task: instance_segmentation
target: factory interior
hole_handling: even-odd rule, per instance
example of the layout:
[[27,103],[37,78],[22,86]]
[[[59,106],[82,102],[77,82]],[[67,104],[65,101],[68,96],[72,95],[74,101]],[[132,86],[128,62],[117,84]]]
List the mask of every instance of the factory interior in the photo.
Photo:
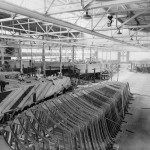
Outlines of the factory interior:
[[0,150],[150,150],[150,40],[150,0],[0,0]]

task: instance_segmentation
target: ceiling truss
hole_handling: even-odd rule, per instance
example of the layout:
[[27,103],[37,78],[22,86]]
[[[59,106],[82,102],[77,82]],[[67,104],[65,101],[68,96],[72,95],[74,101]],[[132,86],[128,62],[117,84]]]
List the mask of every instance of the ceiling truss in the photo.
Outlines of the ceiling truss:
[[[146,41],[145,39],[141,40],[140,38],[149,37],[149,34],[143,32],[143,35],[139,34],[142,31],[148,30],[150,27],[150,23],[147,23],[147,20],[145,20],[144,24],[140,24],[138,17],[150,13],[150,8],[148,4],[143,7],[132,8],[126,6],[129,5],[136,5],[141,4],[141,0],[117,0],[105,2],[100,2],[93,0],[86,2],[83,1],[82,4],[84,3],[83,8],[81,2],[74,4],[70,4],[74,6],[80,5],[80,7],[71,7],[68,9],[59,9],[61,6],[57,6],[56,2],[59,0],[51,0],[51,2],[45,9],[45,13],[41,14],[19,6],[8,3],[4,1],[0,1],[0,8],[13,14],[10,18],[0,19],[0,37],[6,39],[20,40],[27,41],[42,42],[66,45],[72,46],[75,45],[79,46],[97,48],[101,49],[101,46],[106,43],[111,43],[113,42],[121,44],[141,48],[142,45],[136,44],[134,40],[134,42],[130,41],[130,37],[136,37],[136,40]],[[84,13],[86,9],[90,10],[90,14],[93,18],[83,25],[79,25],[79,22],[82,22]],[[113,14],[116,24],[109,27],[107,27],[106,18],[107,20],[107,14]],[[127,34],[117,36],[116,34],[119,30],[124,31],[128,30]],[[61,13],[71,13],[73,17],[63,17]],[[77,40],[86,40],[91,39],[90,44],[87,45],[85,42],[82,43]],[[130,16],[126,19],[122,21],[119,21],[127,16],[125,14],[131,13],[132,11],[132,16]],[[60,2],[63,6],[68,5],[69,1]],[[106,41],[102,43],[98,43],[96,40],[101,39],[99,40],[105,39]],[[147,0],[143,0],[142,3],[143,5],[149,2]],[[87,38],[84,34],[91,35],[92,38]],[[61,19],[54,18],[58,13]],[[56,11],[51,12],[55,6]],[[105,31],[109,32],[109,34],[105,34]],[[132,24],[135,20],[136,24]],[[9,21],[10,25],[6,25]],[[116,6],[117,10],[114,9]],[[32,27],[35,26],[35,28]]]

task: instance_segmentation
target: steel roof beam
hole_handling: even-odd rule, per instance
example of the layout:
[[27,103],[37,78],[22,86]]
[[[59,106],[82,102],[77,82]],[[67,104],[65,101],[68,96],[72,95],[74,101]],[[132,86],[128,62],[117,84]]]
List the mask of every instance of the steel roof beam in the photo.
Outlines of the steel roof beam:
[[57,25],[58,25],[72,29],[85,33],[95,36],[110,40],[116,42],[132,46],[135,46],[131,44],[125,42],[108,36],[92,31],[76,25],[60,20],[59,20],[55,18],[45,16],[37,12],[32,11],[22,7],[20,7],[16,5],[11,4],[4,1],[0,1],[0,9],[2,9],[16,13],[26,16],[40,20],[44,21],[45,22],[53,23]]
[[93,5],[91,4],[97,0],[93,0],[91,1],[82,8],[85,10],[90,6]]
[[137,35],[137,33],[143,30],[147,27],[150,27],[150,22],[149,25],[148,23],[146,27],[142,26],[144,27],[139,27],[140,29],[136,31],[136,32],[131,35],[131,36],[136,35]]
[[[147,8],[142,8],[130,9],[115,11],[105,12],[97,13],[92,16],[96,16],[94,17],[98,16],[99,17],[101,15],[107,14],[110,13],[108,14],[112,13],[110,14],[121,13],[131,11],[142,11],[148,8],[150,8],[150,7],[145,7]],[[27,19],[30,17],[24,16],[17,16],[19,17],[15,17],[15,19],[11,18],[8,18],[0,19],[0,22],[7,22],[15,20]],[[75,19],[77,17],[72,17],[71,16],[71,20],[73,18]],[[42,22],[39,20],[37,21],[35,22]],[[67,18],[60,18],[63,19],[67,19]],[[68,18],[69,20],[70,18]]]
[[27,19],[29,18],[25,16],[19,16],[17,17],[13,18],[15,19],[11,18],[8,18],[0,19],[0,22],[4,22],[16,20]]
[[46,16],[48,12],[51,7],[55,1],[56,0],[52,0],[52,1],[49,6],[45,13]]
[[[143,3],[148,1],[142,1],[141,3],[141,0],[126,0],[120,1],[122,0],[115,0],[117,1],[104,2],[100,2],[96,1],[98,2],[94,4],[93,2],[91,5],[90,5],[85,8],[88,9],[94,9],[108,7],[118,5],[128,4]],[[49,11],[48,14],[51,15],[56,14],[67,13],[80,11],[84,11],[83,7],[82,9],[80,2],[79,4],[71,5],[72,7],[68,9],[64,9],[63,11],[62,6],[64,5],[60,6],[56,6],[55,9],[58,9],[54,11],[54,10]],[[65,8],[65,5],[64,6]]]
[[[113,36],[116,38],[122,38],[120,39],[124,38],[129,39],[130,37],[130,35],[125,35],[123,36]],[[94,38],[90,38],[82,37],[80,38],[73,38],[71,39],[84,40],[91,40]],[[146,35],[134,35],[131,37],[150,37],[150,34]],[[61,39],[55,39],[61,41],[68,40],[71,38],[63,38]],[[95,40],[97,40],[101,39],[102,40],[101,38],[95,38]]]
[[[140,25],[126,26],[122,26],[121,29],[131,29],[144,28],[149,28],[150,27],[149,23],[148,25]],[[114,30],[118,29],[116,27],[106,28],[98,29],[98,27],[94,30],[97,31],[103,31]]]
[[8,39],[12,39],[16,40],[20,41],[18,40],[25,41],[32,41],[41,43],[45,42],[43,43],[55,44],[59,44],[73,46],[74,45],[83,47],[96,48],[100,48],[102,47],[94,45],[92,46],[93,45],[88,45],[80,43],[74,43],[66,42],[56,41],[52,40],[50,41],[43,39],[45,40],[41,39],[37,39],[25,37],[18,36],[4,35],[0,35],[0,38]]
[[[81,47],[94,48],[98,49],[96,48],[99,48],[99,50],[103,47],[105,47],[105,49],[109,48],[105,46],[107,46],[110,44],[106,43],[102,45],[97,46],[95,45],[91,46],[93,45],[89,46],[91,45],[86,45],[83,43],[71,43],[56,41],[49,41],[41,39],[26,38],[25,37],[15,36],[4,35],[0,35],[0,38],[11,39],[17,40],[20,41],[18,40],[25,41],[32,41],[37,42],[42,44],[44,42],[46,44],[61,44],[67,46],[71,46],[75,45]],[[139,47],[137,47],[137,51],[139,51],[139,49],[138,49]],[[18,45],[17,44],[15,45],[14,46],[14,47]],[[27,46],[26,44],[23,46]],[[113,52],[115,50],[114,48]],[[112,44],[115,45],[117,44]],[[31,46],[30,44],[29,46]],[[111,46],[110,48],[112,48]]]
[[117,27],[120,28],[127,23],[131,21],[137,17],[143,14],[148,11],[150,11],[150,8],[148,8],[144,10],[143,11],[136,14],[122,23],[120,26]]
[[[104,2],[98,2],[97,0],[97,3],[94,3],[87,7],[87,9],[94,9],[102,7],[106,7],[120,5],[126,4],[130,4],[135,3],[133,4],[138,3],[143,3],[144,1],[144,0],[141,2],[141,0],[114,0],[116,1],[112,0],[114,1]],[[148,1],[145,0],[145,1],[146,2]]]
[[[25,29],[12,27],[0,25],[1,28],[3,28],[3,30],[8,30],[6,31],[12,30],[13,31],[14,30],[19,32],[20,31],[26,32],[26,35],[31,36],[35,36],[33,35],[38,36],[47,35],[59,37],[65,38],[69,38],[67,37],[69,36],[57,35],[59,33],[55,34],[54,32],[42,32],[44,33],[40,32],[39,32],[31,30],[27,30]],[[27,32],[30,32],[30,34],[27,34]]]

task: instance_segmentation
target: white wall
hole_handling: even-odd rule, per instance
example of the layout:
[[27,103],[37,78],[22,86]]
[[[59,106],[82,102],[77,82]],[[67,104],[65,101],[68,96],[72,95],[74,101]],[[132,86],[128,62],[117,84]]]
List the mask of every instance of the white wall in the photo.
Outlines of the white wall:
[[98,57],[100,58],[98,59],[109,60],[118,60],[118,52],[112,52],[108,51],[110,52],[105,52],[99,51],[98,55],[100,55]]
[[139,60],[150,59],[150,52],[130,52],[129,55],[129,60],[132,60],[130,61],[135,60]]

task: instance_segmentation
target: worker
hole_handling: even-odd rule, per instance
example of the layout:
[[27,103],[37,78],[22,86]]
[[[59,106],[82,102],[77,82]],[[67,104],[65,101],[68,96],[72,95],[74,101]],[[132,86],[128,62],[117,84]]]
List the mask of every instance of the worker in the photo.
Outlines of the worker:
[[2,92],[6,91],[5,90],[5,86],[10,83],[8,82],[3,81],[5,80],[0,80],[1,93]]
[[41,80],[41,78],[40,74],[36,73],[36,77],[35,75],[36,78],[35,79],[39,81]]
[[25,81],[23,75],[24,74],[20,74],[18,78],[19,81],[22,82],[20,81]]
[[35,104],[36,100],[36,91],[34,87],[33,97],[33,101]]
[[37,72],[40,76],[41,72],[41,68],[38,68],[37,71]]
[[63,78],[62,73],[60,72],[58,72],[58,78]]
[[55,77],[52,75],[50,76],[49,77],[48,75],[47,80],[51,81],[53,85],[55,85],[54,82]]

